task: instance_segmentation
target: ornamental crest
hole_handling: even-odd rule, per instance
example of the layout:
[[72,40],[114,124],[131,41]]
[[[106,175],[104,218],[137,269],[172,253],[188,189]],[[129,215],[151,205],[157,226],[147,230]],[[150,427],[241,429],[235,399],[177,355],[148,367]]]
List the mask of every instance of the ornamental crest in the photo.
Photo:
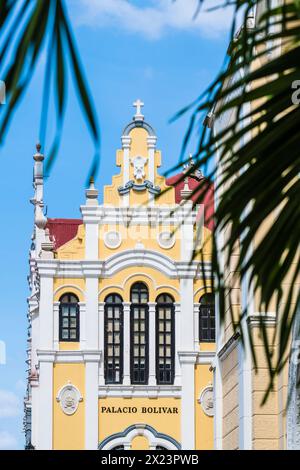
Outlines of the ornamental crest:
[[144,168],[147,161],[147,159],[141,156],[136,156],[135,158],[131,159],[131,163],[134,167],[134,176],[136,180],[143,180],[145,177],[145,168]]
[[73,385],[69,382],[68,384],[61,388],[56,398],[56,399],[60,404],[61,408],[64,413],[68,415],[72,415],[76,412],[78,408],[79,402],[81,402],[83,399],[78,389]]

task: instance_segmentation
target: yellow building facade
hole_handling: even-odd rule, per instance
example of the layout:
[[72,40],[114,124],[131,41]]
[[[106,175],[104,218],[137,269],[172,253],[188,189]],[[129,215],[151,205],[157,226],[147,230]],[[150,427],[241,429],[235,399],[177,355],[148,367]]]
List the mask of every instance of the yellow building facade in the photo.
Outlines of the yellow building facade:
[[[34,190],[35,226],[30,254],[29,341],[29,377],[26,404],[26,446],[41,449],[150,450],[155,449],[212,449],[214,445],[213,415],[214,407],[212,366],[215,352],[214,306],[210,277],[211,265],[210,226],[205,217],[206,205],[194,206],[192,200],[193,186],[203,177],[185,169],[187,176],[176,180],[178,184],[171,184],[157,172],[162,162],[161,154],[156,148],[157,136],[142,114],[142,104],[138,99],[134,116],[121,135],[121,148],[116,154],[117,175],[112,177],[112,184],[104,187],[102,205],[98,200],[98,192],[93,182],[87,190],[85,203],[80,207],[82,219],[47,219],[43,213],[43,157],[38,146],[34,159]],[[190,262],[196,243],[202,249],[203,259]]]

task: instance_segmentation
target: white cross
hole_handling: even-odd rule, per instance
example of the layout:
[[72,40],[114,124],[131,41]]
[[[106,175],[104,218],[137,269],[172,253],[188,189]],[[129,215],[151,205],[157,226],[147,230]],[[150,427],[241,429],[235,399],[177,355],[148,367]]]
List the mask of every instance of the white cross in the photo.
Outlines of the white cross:
[[136,108],[136,116],[142,116],[141,109],[144,105],[144,103],[139,99],[137,100],[133,103],[134,108],[135,106]]

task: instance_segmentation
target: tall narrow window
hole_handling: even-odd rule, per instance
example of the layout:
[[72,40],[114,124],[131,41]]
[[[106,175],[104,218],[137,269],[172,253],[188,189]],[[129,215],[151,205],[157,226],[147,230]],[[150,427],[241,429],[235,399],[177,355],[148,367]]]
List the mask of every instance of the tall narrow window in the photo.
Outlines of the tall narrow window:
[[174,368],[175,346],[175,326],[174,305],[174,301],[172,297],[166,294],[162,294],[157,298],[156,313],[156,375],[158,384],[173,384],[174,380]]
[[79,342],[79,311],[78,298],[73,294],[68,293],[68,294],[63,295],[60,299],[59,324],[59,341],[66,342]]
[[143,283],[139,282],[132,286],[131,291],[131,314],[130,325],[131,335],[130,339],[131,347],[131,382],[134,384],[148,384],[148,366],[149,362],[148,355],[149,342],[148,340],[149,336],[148,327],[148,289]]
[[201,297],[200,301],[199,314],[199,338],[200,342],[215,342],[215,309],[214,294],[206,294]]
[[105,347],[104,345],[105,352],[104,356],[105,374],[105,379],[106,383],[121,383],[123,378],[123,311],[122,298],[116,294],[111,294],[105,300],[105,323],[104,327],[105,335]]

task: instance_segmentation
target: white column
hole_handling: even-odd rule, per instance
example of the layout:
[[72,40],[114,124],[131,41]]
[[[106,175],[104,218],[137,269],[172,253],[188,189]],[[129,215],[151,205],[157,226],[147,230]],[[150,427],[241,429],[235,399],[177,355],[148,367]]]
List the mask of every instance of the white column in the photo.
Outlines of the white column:
[[87,352],[84,354],[85,368],[85,450],[97,450],[98,446],[99,433],[98,428],[99,413],[98,406],[98,377],[99,371],[100,353]]
[[49,276],[41,275],[40,280],[40,295],[39,318],[39,325],[40,329],[39,336],[39,349],[46,350],[53,350],[53,341],[54,337],[53,335],[54,331],[53,318],[53,277]]
[[104,368],[104,310],[105,302],[101,302],[98,304],[99,322],[99,348],[101,356],[100,366],[99,373],[99,385],[105,385]]
[[54,355],[50,353],[48,354],[43,353],[43,355],[39,355],[39,378],[38,401],[38,432],[35,436],[36,442],[36,450],[52,450],[53,446],[53,369]]
[[87,324],[86,315],[86,304],[83,302],[79,302],[79,306],[80,334],[80,348],[81,350],[85,350],[86,348],[86,322]]
[[182,382],[181,414],[181,438],[182,450],[195,450],[195,364],[198,352],[180,352],[179,355],[181,364]]
[[149,379],[148,384],[154,386],[152,385],[156,385],[156,320],[155,322],[156,314],[156,303],[148,303],[149,309]]
[[130,385],[131,381],[130,380],[130,303],[123,302],[123,321],[124,325],[123,330],[123,353],[124,357],[123,362],[124,367],[123,370],[123,385]]
[[86,280],[86,337],[86,350],[99,350],[99,325],[98,302],[98,277],[87,277]]
[[54,340],[53,349],[56,351],[60,350],[59,349],[59,308],[60,302],[54,302],[53,305],[53,314],[54,336]]
[[181,348],[181,307],[180,303],[175,303],[175,357],[175,372],[174,385],[181,385],[181,369],[179,357],[179,352]]

